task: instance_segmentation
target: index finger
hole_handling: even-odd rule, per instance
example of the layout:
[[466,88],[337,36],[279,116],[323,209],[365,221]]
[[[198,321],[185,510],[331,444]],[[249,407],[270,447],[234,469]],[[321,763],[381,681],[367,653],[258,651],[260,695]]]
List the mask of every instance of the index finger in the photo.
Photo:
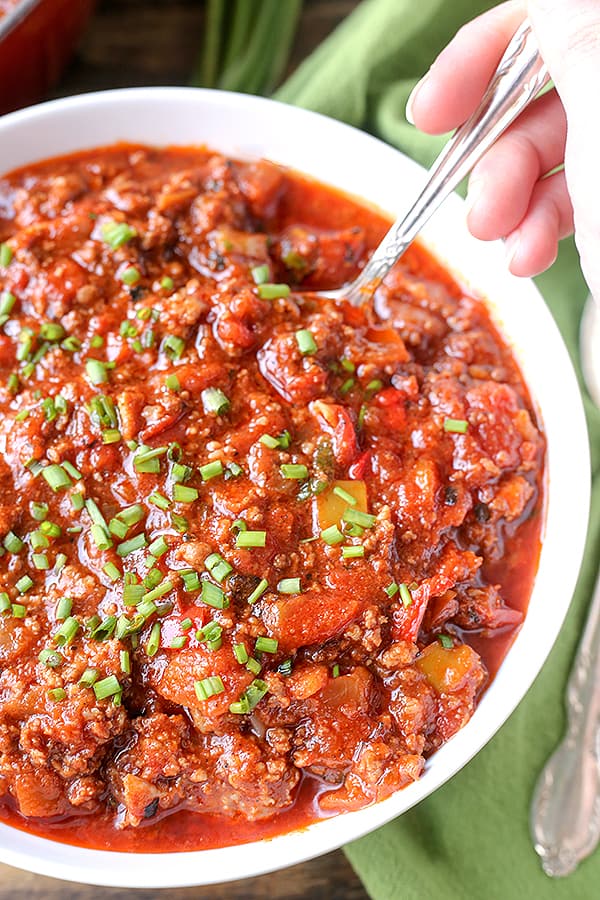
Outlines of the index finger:
[[525,17],[525,10],[521,0],[511,0],[483,14],[461,28],[453,39],[437,58],[429,71],[415,88],[407,106],[407,116],[420,130],[433,134],[440,134],[452,130],[465,121],[476,108],[511,38]]

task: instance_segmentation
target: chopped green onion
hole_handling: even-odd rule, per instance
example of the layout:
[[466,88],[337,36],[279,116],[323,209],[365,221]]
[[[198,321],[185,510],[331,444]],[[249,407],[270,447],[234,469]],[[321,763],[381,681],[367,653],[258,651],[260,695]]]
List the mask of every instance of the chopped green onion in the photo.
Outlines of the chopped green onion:
[[266,543],[266,531],[259,531],[248,530],[244,531],[240,531],[236,536],[236,546],[239,548],[250,548],[265,547]]
[[48,520],[43,521],[45,522],[40,523],[40,530],[45,536],[54,537],[58,537],[61,535],[62,531],[61,527],[56,523],[52,522]]
[[90,629],[90,637],[95,640],[100,641],[108,640],[114,633],[117,623],[117,619],[115,615],[109,615],[92,629]]
[[237,643],[233,645],[233,652],[237,662],[242,665],[246,664],[249,658],[247,650],[245,644],[241,643]]
[[268,264],[263,264],[253,267],[251,270],[251,274],[255,284],[260,285],[267,283],[270,276],[270,269]]
[[243,519],[236,519],[232,524],[229,529],[235,533],[239,531],[247,531],[247,525]]
[[307,329],[302,329],[294,333],[301,355],[312,355],[317,352],[318,348],[311,331]]
[[355,364],[347,358],[344,357],[340,359],[340,365],[346,372],[353,373],[355,372],[356,368]]
[[289,594],[294,594],[301,593],[301,580],[298,576],[293,578],[282,579],[277,585],[277,589],[280,593]]
[[4,291],[0,293],[0,316],[6,321],[16,302],[16,298],[15,295],[8,291]]
[[209,650],[215,651],[221,648],[222,644],[222,627],[219,623],[212,621],[208,623],[201,629],[196,632],[196,639],[200,642],[206,642]]
[[146,590],[150,590],[159,585],[163,578],[162,573],[157,567],[154,567],[149,570],[147,574],[143,579],[143,584]]
[[10,263],[13,257],[13,252],[11,247],[6,243],[0,243],[0,267],[7,267]]
[[84,495],[78,492],[73,494],[72,494],[70,498],[72,506],[75,511],[81,511],[84,507]]
[[153,657],[157,652],[160,645],[161,623],[156,621],[152,627],[149,639],[146,645],[146,653],[149,657]]
[[337,484],[333,489],[333,493],[344,501],[354,507],[357,503],[357,498],[344,489]]
[[221,415],[229,410],[230,406],[230,402],[226,395],[218,388],[212,387],[208,387],[201,392],[201,397],[205,413],[214,413],[217,415]]
[[172,639],[170,645],[169,644],[170,649],[181,649],[185,647],[188,640],[188,636],[184,635],[180,635],[182,636],[177,636]]
[[179,392],[181,389],[181,385],[179,379],[176,374],[171,373],[165,377],[165,386],[170,390],[174,392]]
[[238,477],[243,474],[243,469],[238,463],[234,462],[227,463],[225,474],[224,476],[226,480]]
[[298,464],[281,464],[280,470],[284,478],[289,479],[301,480],[308,477],[308,469],[306,465]]
[[190,630],[193,626],[193,624],[192,620],[188,617],[181,622],[181,627],[184,632],[186,632]]
[[263,434],[259,439],[261,443],[271,449],[275,449],[279,447],[279,440],[276,438],[268,434]]
[[208,677],[194,682],[194,687],[196,695],[199,701],[204,701],[215,695],[224,692],[225,688],[222,680],[220,676],[210,676]]
[[26,615],[26,608],[23,604],[12,603],[11,608],[12,616],[16,618],[24,618]]
[[90,340],[90,347],[96,349],[101,348],[104,344],[104,338],[98,334],[94,334]]
[[24,548],[24,543],[13,531],[9,531],[3,541],[3,545],[8,552],[15,554],[20,552]]
[[63,553],[57,553],[55,560],[54,572],[59,573],[67,562],[67,556]]
[[332,667],[332,677],[334,678],[338,678],[340,674],[340,667],[338,663],[335,663]]
[[351,545],[342,547],[342,558],[346,559],[359,558],[364,557],[365,553],[365,549],[363,545]]
[[345,522],[358,525],[364,528],[370,528],[376,523],[376,516],[358,510],[350,509],[346,509],[343,514],[342,519]]
[[44,553],[32,553],[32,562],[34,566],[37,570],[46,570],[50,568],[50,564],[47,555]]
[[85,362],[86,372],[92,384],[97,385],[108,382],[109,379],[106,364],[98,360],[89,357]]
[[178,502],[189,503],[198,499],[199,495],[198,489],[177,483],[173,486],[173,499]]
[[270,299],[268,300],[283,298],[287,298],[290,293],[290,288],[288,285],[280,283],[262,283],[258,285],[258,295],[263,299]]
[[121,540],[125,537],[129,529],[127,525],[122,521],[115,517],[110,520],[108,524],[109,532],[120,540]]
[[147,546],[148,540],[143,532],[134,537],[123,542],[117,545],[116,551],[119,556],[124,557]]
[[438,634],[438,640],[442,647],[446,649],[452,649],[454,645],[451,637],[445,634]]
[[320,536],[325,543],[331,546],[341,543],[344,539],[344,536],[337,526],[338,525],[333,525],[321,531]]
[[171,464],[171,468],[170,475],[173,482],[179,484],[186,482],[190,478],[193,473],[193,471],[191,467],[181,463],[178,461],[173,461]]
[[405,583],[401,583],[399,586],[400,597],[404,606],[404,607],[408,607],[412,604],[413,600],[410,589]]
[[143,519],[145,515],[145,510],[141,504],[134,504],[121,510],[115,516],[129,527],[131,527]]
[[268,685],[263,681],[256,678],[246,690],[245,693],[250,709],[253,709],[266,694],[268,691]]
[[40,329],[40,336],[45,340],[52,342],[60,341],[65,335],[65,329],[60,323],[50,322],[41,324]]
[[142,600],[143,603],[149,603],[165,595],[173,590],[173,583],[170,579],[166,579],[157,586],[143,595]]
[[147,590],[143,584],[128,582],[123,585],[123,603],[127,606],[133,606],[138,605]]
[[188,531],[189,523],[187,519],[183,516],[171,512],[171,521],[174,528],[180,533],[184,534]]
[[260,673],[262,667],[260,662],[256,658],[250,657],[246,665],[246,669],[252,673],[252,674],[257,675]]
[[131,663],[129,651],[125,650],[121,650],[119,655],[120,659],[120,663],[121,669],[125,674],[131,674]]
[[137,235],[136,229],[130,227],[127,223],[123,222],[110,221],[104,223],[100,228],[102,240],[109,245],[111,249],[115,250],[127,243]]
[[168,276],[164,276],[160,281],[160,285],[163,289],[168,291],[172,291],[174,287],[174,283],[172,278]]
[[374,379],[368,383],[365,388],[366,392],[372,395],[382,389],[384,383],[379,379]]
[[165,353],[170,359],[179,359],[183,354],[185,347],[185,341],[177,335],[169,334],[164,337],[161,346],[161,351]]
[[184,587],[185,592],[191,592],[199,589],[201,585],[200,575],[195,571],[192,570],[188,571],[180,572]]
[[47,667],[52,668],[58,667],[64,660],[63,654],[53,649],[46,648],[39,653],[38,660]]
[[112,539],[111,539],[105,526],[96,523],[91,526],[90,532],[92,539],[99,550],[104,551],[110,549],[113,545]]
[[229,602],[225,596],[224,591],[218,586],[208,581],[202,581],[202,591],[199,599],[204,603],[214,608],[221,609],[228,608]]
[[223,472],[223,465],[221,460],[217,460],[199,467],[199,471],[203,481],[207,481],[222,474]]
[[248,604],[252,605],[265,593],[269,586],[268,581],[263,578],[248,597],[247,600]]
[[290,675],[292,671],[293,665],[292,658],[287,658],[289,659],[283,661],[277,668],[278,673],[286,677]]
[[104,444],[110,444],[115,443],[120,441],[122,436],[118,429],[108,429],[102,432],[102,440]]
[[59,702],[65,699],[67,695],[65,689],[61,687],[49,689],[48,694],[50,699],[56,702]]
[[72,482],[69,476],[62,467],[57,464],[51,464],[41,469],[42,476],[53,490],[55,492],[72,486]]
[[170,500],[159,492],[153,492],[148,498],[148,502],[162,510],[167,510],[171,504]]
[[83,687],[92,687],[94,683],[98,680],[100,674],[98,669],[92,668],[86,668],[81,677],[79,681],[79,685]]
[[0,594],[0,613],[5,613],[11,608],[11,604],[9,596],[7,592],[3,591]]
[[169,550],[169,546],[164,536],[161,535],[149,544],[148,548],[148,552],[157,559],[164,555]]
[[444,431],[450,433],[465,433],[468,428],[468,421],[464,420],[449,418],[447,416],[444,420],[443,427]]
[[93,682],[93,688],[96,699],[99,700],[105,699],[116,696],[122,692],[122,688],[116,676],[115,675],[111,675],[99,681]]
[[133,266],[129,266],[119,276],[121,281],[128,286],[132,286],[136,284],[141,278],[140,272],[137,268]]
[[255,652],[264,652],[272,654],[276,654],[278,647],[278,639],[260,636],[256,639],[255,646]]
[[220,583],[224,581],[227,576],[233,571],[233,567],[218,553],[211,553],[206,558],[204,563],[206,568],[214,579]]
[[103,567],[103,571],[113,583],[121,578],[122,574],[118,567],[112,562],[107,562]]
[[74,617],[69,615],[54,635],[54,641],[59,646],[66,646],[72,643],[80,627],[78,620]]
[[33,587],[34,583],[29,575],[24,575],[15,583],[15,587],[22,595],[28,591]]
[[395,596],[395,595],[399,590],[399,585],[394,581],[384,589],[385,593],[391,598]]

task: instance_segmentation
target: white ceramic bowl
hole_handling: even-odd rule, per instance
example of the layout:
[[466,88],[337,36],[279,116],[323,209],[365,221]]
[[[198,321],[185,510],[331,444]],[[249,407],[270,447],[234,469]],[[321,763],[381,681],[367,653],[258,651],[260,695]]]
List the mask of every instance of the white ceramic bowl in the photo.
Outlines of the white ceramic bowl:
[[[523,697],[549,653],[568,609],[582,556],[589,506],[589,462],[587,434],[580,395],[570,360],[552,318],[534,284],[507,274],[501,246],[476,242],[466,231],[462,201],[452,196],[423,233],[423,241],[456,274],[488,299],[492,314],[512,346],[542,417],[548,444],[546,520],[540,564],[525,624],[470,722],[429,760],[421,780],[374,806],[317,823],[305,829],[272,839],[218,850],[141,855],[90,850],[57,843],[0,824],[0,859],[5,863],[50,876],[101,885],[156,888],[206,884],[252,876],[288,866],[339,847],[403,813],[450,778],[491,738]],[[85,95],[40,105],[0,119],[0,173],[32,161],[121,140],[154,144],[203,144],[238,157],[266,156],[369,201],[395,215],[403,211],[424,178],[424,169],[395,150],[364,133],[316,114],[251,96],[181,88],[146,88]]]

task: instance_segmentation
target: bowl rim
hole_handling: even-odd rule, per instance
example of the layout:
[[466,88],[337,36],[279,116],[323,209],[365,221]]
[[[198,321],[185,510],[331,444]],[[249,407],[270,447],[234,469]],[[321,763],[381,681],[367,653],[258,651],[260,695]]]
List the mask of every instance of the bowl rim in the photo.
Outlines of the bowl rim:
[[[531,305],[539,317],[537,338],[547,341],[553,357],[544,370],[544,378],[561,388],[564,403],[563,420],[578,451],[577,466],[571,466],[568,477],[560,473],[568,456],[558,439],[559,423],[544,410],[543,424],[547,434],[550,426],[556,443],[548,442],[547,478],[557,480],[551,494],[546,483],[545,533],[539,562],[549,559],[546,537],[556,542],[561,510],[578,511],[565,539],[570,549],[570,562],[559,575],[560,599],[547,612],[545,640],[533,643],[527,656],[523,654],[524,636],[529,634],[528,617],[470,722],[433,756],[421,780],[381,802],[361,810],[322,820],[302,829],[265,840],[220,849],[149,854],[86,849],[42,838],[0,823],[0,861],[44,875],[105,886],[161,888],[217,883],[258,875],[311,859],[370,832],[414,806],[456,773],[487,743],[522,700],[551,650],[568,609],[583,554],[589,506],[589,447],[582,401],[573,368],[557,327],[534,284],[500,272],[504,254],[498,244],[480,245],[467,235],[463,220],[463,203],[456,195],[449,198],[423,234],[423,242],[462,282],[472,283],[465,250],[460,267],[446,258],[446,238],[439,233],[445,222],[457,232],[458,238],[481,263],[476,282],[501,330],[524,370],[523,346],[514,345],[514,335],[503,330],[502,312],[492,303],[497,281],[510,286],[521,302]],[[267,116],[276,113],[279,122],[354,146],[355,153],[383,161],[417,180],[424,178],[424,169],[411,159],[371,135],[320,114],[264,98],[197,88],[155,87],[104,91],[55,100],[0,117],[0,168],[4,171],[2,142],[31,125],[43,128],[62,117],[83,115],[94,109],[99,116],[134,103],[140,111],[160,104],[174,113],[191,105],[210,113]],[[507,697],[509,660],[520,660],[518,689]],[[102,146],[96,143],[66,141],[62,153],[74,152],[79,146]],[[34,153],[31,159],[46,159],[55,153]],[[324,178],[306,169],[309,176],[324,182]],[[530,386],[533,402],[537,403],[537,392]],[[493,281],[486,281],[487,268]],[[524,307],[524,316],[534,315]],[[219,149],[211,138],[207,143]],[[275,161],[286,163],[273,153]]]

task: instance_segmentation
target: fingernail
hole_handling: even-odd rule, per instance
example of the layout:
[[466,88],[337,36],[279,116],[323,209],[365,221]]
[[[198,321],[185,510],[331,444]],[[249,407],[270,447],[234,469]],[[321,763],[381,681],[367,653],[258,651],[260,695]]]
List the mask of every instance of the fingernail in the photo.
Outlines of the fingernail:
[[504,244],[505,259],[507,267],[510,269],[511,265],[517,254],[520,246],[520,233],[518,230],[510,234],[508,238],[505,239]]
[[423,76],[417,83],[412,90],[407,101],[405,112],[406,120],[412,125],[414,125],[413,106],[417,95],[427,76]]
[[467,196],[465,200],[466,212],[467,217],[472,211],[478,202],[483,192],[484,186],[484,180],[481,178],[471,178],[469,181]]

